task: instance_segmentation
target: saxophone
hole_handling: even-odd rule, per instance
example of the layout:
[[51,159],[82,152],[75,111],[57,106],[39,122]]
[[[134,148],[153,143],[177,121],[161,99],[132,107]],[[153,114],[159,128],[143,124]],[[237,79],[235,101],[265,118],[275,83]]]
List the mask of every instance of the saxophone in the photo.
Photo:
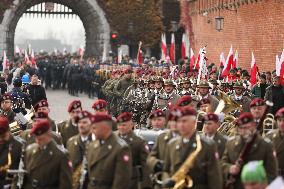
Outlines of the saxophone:
[[73,187],[71,188],[76,189],[82,189],[84,188],[84,184],[87,176],[87,160],[85,155],[83,158],[83,159],[82,163],[78,165],[74,172],[73,173],[72,177],[73,183]]
[[201,140],[200,135],[197,134],[196,137],[197,145],[196,150],[189,155],[186,160],[178,170],[169,180],[164,180],[167,181],[162,183],[163,187],[166,188],[179,189],[190,188],[193,186],[193,182],[192,178],[188,175],[189,170],[194,166],[194,162],[200,152],[201,152],[202,148]]

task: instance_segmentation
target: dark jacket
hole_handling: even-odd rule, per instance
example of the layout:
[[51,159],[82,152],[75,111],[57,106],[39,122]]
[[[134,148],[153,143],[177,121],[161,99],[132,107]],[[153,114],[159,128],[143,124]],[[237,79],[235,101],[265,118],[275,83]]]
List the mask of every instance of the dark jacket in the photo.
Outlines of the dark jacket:
[[30,85],[32,84],[28,85],[27,89],[30,95],[31,101],[32,99],[32,104],[33,106],[41,100],[45,100],[47,99],[46,94],[44,87],[43,87],[40,85]]

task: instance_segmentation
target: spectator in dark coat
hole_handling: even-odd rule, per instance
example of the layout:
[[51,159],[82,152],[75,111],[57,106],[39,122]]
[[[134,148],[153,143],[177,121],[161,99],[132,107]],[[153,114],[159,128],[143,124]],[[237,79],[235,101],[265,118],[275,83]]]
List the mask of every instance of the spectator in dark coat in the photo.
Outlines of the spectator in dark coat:
[[27,87],[27,89],[29,93],[32,100],[32,104],[33,106],[38,102],[41,100],[47,100],[46,95],[46,93],[44,87],[39,83],[38,74],[36,73],[34,74],[33,74],[31,78],[31,82]]

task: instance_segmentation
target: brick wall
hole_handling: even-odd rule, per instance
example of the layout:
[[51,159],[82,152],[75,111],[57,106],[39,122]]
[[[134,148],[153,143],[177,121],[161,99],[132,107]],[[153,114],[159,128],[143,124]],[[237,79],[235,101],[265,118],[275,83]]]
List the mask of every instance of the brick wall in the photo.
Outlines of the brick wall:
[[[192,44],[195,54],[197,54],[200,47],[207,45],[207,56],[210,62],[213,62],[219,64],[219,56],[222,51],[227,55],[231,45],[233,45],[234,50],[238,49],[239,57],[239,65],[245,69],[249,69],[251,60],[251,53],[253,50],[257,64],[261,71],[266,71],[275,69],[275,58],[276,54],[281,54],[282,50],[284,47],[284,1],[282,0],[229,0],[207,0],[187,1],[183,0],[181,3],[181,22],[189,32]],[[215,17],[219,15],[219,8],[220,10],[220,15],[224,17],[224,30],[220,32],[215,30]],[[226,10],[226,6],[229,9],[237,10],[238,11]]]

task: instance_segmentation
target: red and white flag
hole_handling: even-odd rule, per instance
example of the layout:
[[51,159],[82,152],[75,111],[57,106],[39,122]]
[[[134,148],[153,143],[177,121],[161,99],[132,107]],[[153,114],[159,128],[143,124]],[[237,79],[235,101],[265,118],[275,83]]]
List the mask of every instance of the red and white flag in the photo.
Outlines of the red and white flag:
[[236,50],[233,60],[233,65],[232,66],[233,68],[237,68],[238,66],[238,51]]
[[181,54],[182,59],[186,59],[184,58],[187,57],[189,58],[190,52],[190,42],[189,37],[187,33],[184,33],[182,37],[182,41]]
[[4,49],[3,56],[3,63],[2,61],[3,72],[5,69],[9,69],[9,62],[7,58],[6,52]]
[[276,75],[279,76],[280,76],[280,72],[281,68],[280,59],[278,55],[276,55],[275,65]]
[[282,86],[284,86],[284,48],[283,50],[279,61],[280,69],[280,81]]
[[29,63],[30,59],[29,61],[29,57],[26,50],[24,52],[24,57],[25,63]]
[[233,53],[233,47],[231,46],[230,50],[225,63],[224,68],[221,75],[223,78],[228,76],[229,74],[230,69],[232,68],[234,56]]
[[200,48],[198,56],[193,69],[199,70],[200,66],[201,62],[200,64],[201,58],[200,59],[201,56],[202,48]]
[[21,55],[21,52],[19,47],[17,45],[15,48],[15,55],[18,55],[16,54]]
[[175,37],[173,32],[171,36],[171,41],[170,54],[170,58],[173,64],[175,64]]
[[162,34],[161,37],[161,60],[166,60],[167,54],[167,49],[166,38],[165,34]]
[[31,57],[31,64],[36,66],[36,58],[35,60],[34,50],[32,48]]
[[253,87],[257,82],[258,69],[257,67],[255,58],[253,52],[252,53],[251,67],[250,74],[251,77],[250,78],[251,87]]
[[194,66],[195,66],[196,58],[194,54],[192,47],[191,50],[190,57],[191,55],[190,60],[190,70],[191,72]]
[[137,64],[141,65],[143,62],[143,57],[141,47],[142,47],[142,43],[140,40],[137,54],[137,61],[136,59],[137,63]]
[[224,56],[224,52],[223,51],[220,55],[220,67],[224,67],[226,61]]

